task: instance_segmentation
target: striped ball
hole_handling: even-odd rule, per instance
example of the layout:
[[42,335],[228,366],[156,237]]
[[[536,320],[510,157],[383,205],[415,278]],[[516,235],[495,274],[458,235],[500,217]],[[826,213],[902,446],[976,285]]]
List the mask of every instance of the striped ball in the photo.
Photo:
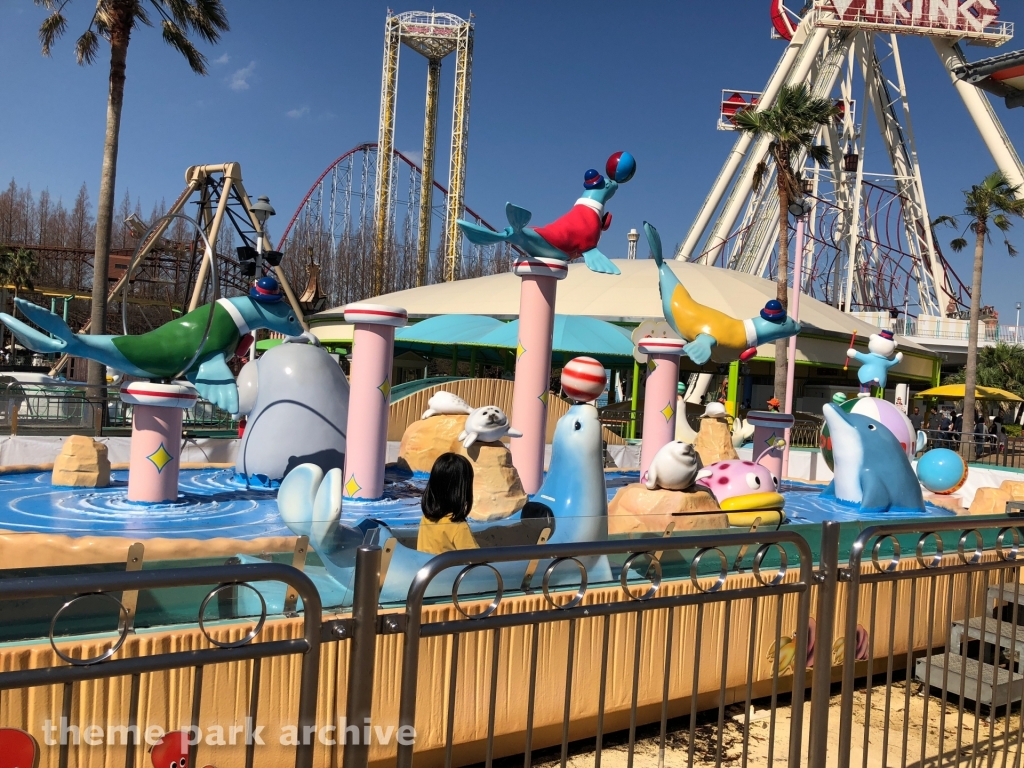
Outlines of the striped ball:
[[561,375],[561,383],[564,393],[576,402],[590,402],[597,399],[604,391],[607,381],[604,367],[602,363],[590,357],[576,357],[568,362],[563,369]]

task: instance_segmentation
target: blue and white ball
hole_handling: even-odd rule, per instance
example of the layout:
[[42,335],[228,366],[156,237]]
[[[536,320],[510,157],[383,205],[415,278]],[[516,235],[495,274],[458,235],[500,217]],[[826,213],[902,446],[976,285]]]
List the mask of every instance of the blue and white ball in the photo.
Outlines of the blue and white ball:
[[611,155],[606,164],[606,173],[607,177],[619,183],[624,183],[629,181],[635,173],[636,169],[636,162],[634,158],[630,153],[624,151],[620,151]]
[[954,451],[944,448],[938,448],[929,451],[920,458],[917,465],[917,475],[921,485],[931,492],[941,495],[948,495],[954,493],[961,488],[967,479],[968,467],[960,456]]

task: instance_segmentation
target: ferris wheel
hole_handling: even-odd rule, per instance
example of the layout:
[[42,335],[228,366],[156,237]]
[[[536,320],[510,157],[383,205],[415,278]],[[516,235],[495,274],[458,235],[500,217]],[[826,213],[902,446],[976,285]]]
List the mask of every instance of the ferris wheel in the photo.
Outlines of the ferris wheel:
[[[929,38],[998,167],[1013,184],[1024,184],[1024,167],[987,97],[965,73],[971,72],[960,43],[997,47],[1013,39],[1013,23],[1000,21],[996,0],[932,0],[913,4],[864,0],[810,0],[796,13],[785,7],[782,0],[771,0],[772,36],[786,41],[787,47],[762,92],[724,90],[717,123],[720,130],[735,130],[735,115],[741,110],[770,108],[783,85],[804,85],[812,96],[834,99],[839,113],[834,122],[821,130],[817,140],[831,149],[831,163],[822,167],[800,156],[805,198],[811,203],[802,285],[805,293],[850,312],[941,316],[969,302],[969,292],[946,262],[932,231],[899,43],[905,34]],[[736,142],[675,257],[772,278],[777,260],[778,202],[772,166],[758,189],[754,189],[755,166],[767,158],[770,139],[738,133]]]

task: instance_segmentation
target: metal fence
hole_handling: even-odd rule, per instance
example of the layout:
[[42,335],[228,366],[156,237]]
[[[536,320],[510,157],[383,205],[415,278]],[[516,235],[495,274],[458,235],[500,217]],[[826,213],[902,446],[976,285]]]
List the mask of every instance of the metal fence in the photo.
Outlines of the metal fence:
[[1024,438],[1001,436],[989,434],[968,434],[935,430],[925,430],[927,437],[926,451],[935,448],[945,448],[955,451],[968,463],[1020,469],[1024,469]]
[[[27,384],[0,384],[0,434],[37,434],[66,435],[87,432],[92,435],[129,433],[132,425],[132,406],[121,401],[118,390],[108,391],[106,400],[90,397],[86,389],[72,386],[42,386]],[[214,433],[237,431],[237,425],[228,414],[210,403],[201,400],[183,413],[183,427],[186,431]]]
[[[352,616],[323,622],[318,593],[305,575],[284,565],[263,564],[0,581],[0,601],[75,594],[58,614],[86,595],[113,600],[126,622],[134,610],[130,595],[140,590],[214,584],[202,607],[226,588],[271,581],[286,582],[301,596],[305,612],[301,638],[252,643],[267,617],[265,606],[242,641],[206,649],[116,659],[126,628],[102,657],[83,660],[64,654],[65,666],[0,673],[0,695],[21,687],[62,684],[65,716],[71,720],[72,686],[82,681],[131,676],[131,722],[137,722],[139,675],[174,668],[192,669],[193,725],[201,719],[203,667],[233,661],[252,660],[249,715],[256,718],[261,658],[301,655],[299,732],[331,711],[331,702],[316,702],[320,644],[328,639],[348,641],[347,673],[326,666],[324,674],[346,674],[346,722],[370,724],[391,698],[398,728],[435,737],[431,752],[400,738],[388,764],[502,765],[710,765],[865,766],[1020,765],[1024,752],[1020,703],[1024,690],[1024,590],[1021,584],[1021,517],[970,519],[936,518],[865,527],[835,522],[769,532],[723,533],[450,552],[433,559],[417,573],[400,612],[378,606],[379,587],[392,552],[365,544],[356,550]],[[343,766],[366,767],[372,745],[358,738],[343,744]],[[529,563],[522,584],[503,581],[509,563]],[[601,561],[609,563],[614,582],[589,583]],[[313,765],[312,746],[296,746],[296,766]],[[429,598],[442,578],[452,583],[450,599]],[[253,766],[253,748],[247,745],[244,763]],[[61,765],[67,765],[70,747],[61,747]],[[480,589],[483,574],[494,587]],[[124,765],[138,764],[133,750]]]

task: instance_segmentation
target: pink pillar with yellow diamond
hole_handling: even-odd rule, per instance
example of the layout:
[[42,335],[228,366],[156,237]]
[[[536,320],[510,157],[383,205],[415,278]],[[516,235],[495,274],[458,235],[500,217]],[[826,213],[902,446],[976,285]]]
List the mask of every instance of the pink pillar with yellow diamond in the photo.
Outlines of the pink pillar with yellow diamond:
[[191,385],[183,383],[166,384],[140,381],[125,384],[120,391],[121,401],[133,406],[132,433],[127,497],[129,501],[148,503],[174,502],[178,499],[182,422],[182,409],[195,405],[198,395]]
[[382,498],[386,457],[388,417],[390,400],[395,328],[406,326],[407,314],[405,309],[377,304],[359,303],[345,307],[345,321],[354,325],[353,345],[350,378],[350,397],[347,423],[344,498],[371,500]]
[[521,432],[523,436],[511,439],[512,460],[527,494],[535,494],[543,483],[546,436],[547,403],[550,384],[552,344],[557,282],[567,276],[568,268],[566,262],[556,259],[520,256],[513,266],[513,272],[522,278],[519,320],[519,332],[511,419],[513,428]]
[[754,425],[752,460],[768,468],[771,474],[782,483],[783,448],[785,444],[785,432],[793,426],[795,419],[792,414],[769,411],[750,411],[747,415],[747,423]]
[[645,386],[643,429],[641,447],[640,472],[642,481],[658,450],[675,439],[676,401],[679,376],[679,358],[684,353],[685,342],[679,339],[647,337],[639,341],[636,348],[642,353],[648,355],[648,373]]

